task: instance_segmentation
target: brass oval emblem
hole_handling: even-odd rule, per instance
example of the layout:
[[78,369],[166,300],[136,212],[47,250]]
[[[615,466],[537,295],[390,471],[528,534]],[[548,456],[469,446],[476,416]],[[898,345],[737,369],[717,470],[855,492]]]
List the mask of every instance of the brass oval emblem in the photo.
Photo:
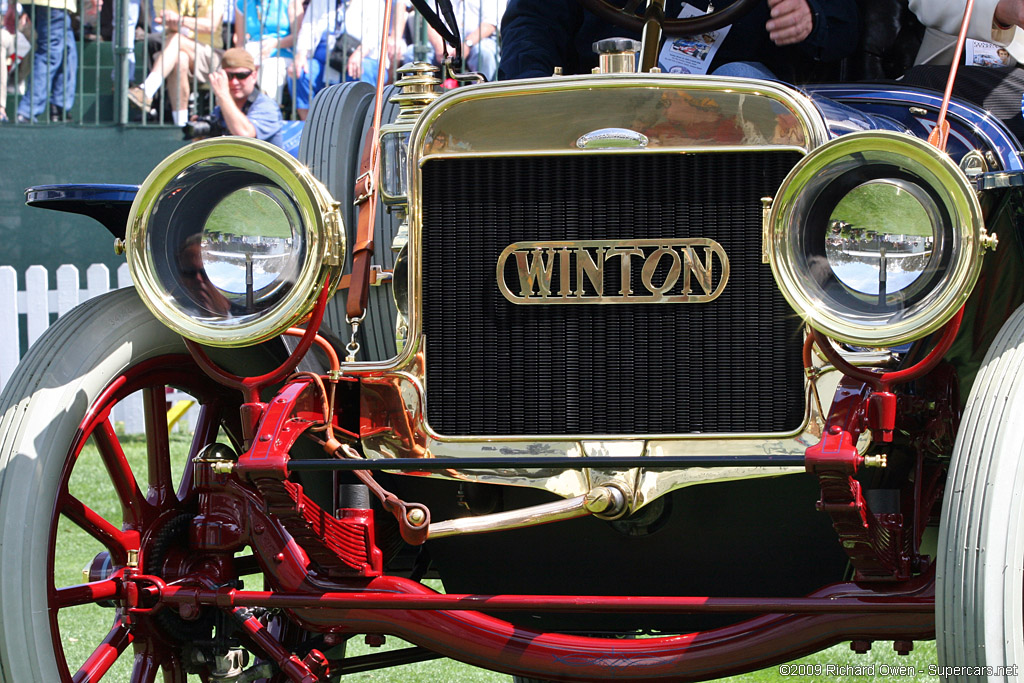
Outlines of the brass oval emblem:
[[646,148],[649,140],[645,135],[632,130],[621,128],[604,128],[587,133],[579,137],[576,143],[577,147],[582,149]]
[[[727,284],[730,270],[727,254],[720,244],[710,238],[689,238],[674,240],[641,239],[637,240],[528,241],[512,243],[501,252],[496,265],[497,285],[503,296],[512,303],[552,305],[569,304],[640,304],[707,303],[719,297]],[[634,291],[633,287],[638,279],[643,291]],[[513,258],[514,268],[507,268],[507,261]]]

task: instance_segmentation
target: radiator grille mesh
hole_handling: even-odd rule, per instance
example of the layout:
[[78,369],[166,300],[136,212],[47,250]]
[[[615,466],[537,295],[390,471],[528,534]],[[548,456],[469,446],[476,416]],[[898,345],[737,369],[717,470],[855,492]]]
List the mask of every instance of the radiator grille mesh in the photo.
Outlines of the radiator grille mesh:
[[[432,429],[443,435],[679,434],[789,431],[798,427],[804,414],[800,322],[776,289],[769,266],[761,262],[761,197],[773,195],[800,154],[746,150],[728,153],[595,155],[591,156],[431,160],[422,167],[422,221],[423,327],[425,338],[427,417]],[[502,249],[517,241],[710,237],[722,245],[732,266],[729,284],[719,298],[710,304],[526,306],[509,303],[498,290],[494,270]]]

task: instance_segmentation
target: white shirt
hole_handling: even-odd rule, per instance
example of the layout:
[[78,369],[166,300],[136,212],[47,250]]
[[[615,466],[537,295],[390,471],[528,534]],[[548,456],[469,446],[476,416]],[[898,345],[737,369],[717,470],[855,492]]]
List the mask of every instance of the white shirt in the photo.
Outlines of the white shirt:
[[[916,64],[948,64],[952,59],[952,50],[962,23],[966,0],[908,0],[909,7],[928,29],[916,59]],[[968,30],[968,38],[1006,46],[1011,55],[1020,63],[1024,63],[1024,33],[1019,28],[1001,29],[995,24],[994,13],[998,0],[975,0]]]
[[[380,0],[351,0],[344,11],[344,28],[346,32],[361,41],[364,57],[376,59],[380,56],[380,38],[385,6]],[[328,39],[327,50],[329,54],[334,44],[337,31],[343,18],[337,14],[337,0],[311,0],[306,10],[297,36],[296,49],[302,49],[311,54],[326,31]],[[394,8],[391,17],[396,17]]]

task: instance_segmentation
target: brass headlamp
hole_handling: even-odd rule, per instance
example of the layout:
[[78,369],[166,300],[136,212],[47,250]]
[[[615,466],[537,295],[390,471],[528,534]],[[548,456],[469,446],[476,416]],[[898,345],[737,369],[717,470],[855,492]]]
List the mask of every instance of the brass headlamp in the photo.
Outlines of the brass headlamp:
[[768,218],[769,256],[774,276],[789,304],[814,328],[842,342],[871,347],[893,346],[920,338],[943,326],[966,301],[981,271],[983,223],[982,214],[975,192],[962,171],[948,156],[925,142],[901,133],[870,131],[844,135],[817,148],[794,167],[781,186]]
[[298,322],[311,310],[325,280],[333,286],[339,281],[346,244],[337,203],[308,169],[284,151],[268,143],[246,138],[219,137],[192,144],[169,156],[152,171],[139,190],[130,213],[126,239],[129,270],[145,305],[167,326],[197,343],[223,347],[248,346],[272,338]]

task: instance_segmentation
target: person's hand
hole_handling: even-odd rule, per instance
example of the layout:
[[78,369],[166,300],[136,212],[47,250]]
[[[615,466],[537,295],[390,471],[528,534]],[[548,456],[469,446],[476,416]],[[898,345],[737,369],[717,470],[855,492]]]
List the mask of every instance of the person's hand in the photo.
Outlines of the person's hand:
[[362,77],[362,52],[361,48],[357,48],[349,58],[347,66],[347,75],[353,79],[358,80]]
[[813,14],[806,0],[768,0],[771,18],[765,25],[771,40],[777,45],[788,45],[800,43],[808,37],[813,29]]
[[172,31],[178,31],[180,28],[180,15],[170,10],[164,10],[162,18],[162,22],[167,30]]
[[218,99],[218,103],[222,103],[231,99],[231,94],[229,89],[227,75],[221,70],[213,71],[209,76],[209,80],[210,88]]
[[1003,26],[1019,26],[1024,27],[1024,0],[999,0],[994,11],[994,18],[997,23]]
[[265,37],[260,44],[261,57],[268,58],[278,46],[280,42],[279,38],[271,37]]
[[[11,34],[16,33],[17,17],[16,2],[9,1],[8,6],[3,19],[3,27]],[[6,68],[7,64],[2,64],[0,68]],[[6,93],[1,94],[6,98]]]

